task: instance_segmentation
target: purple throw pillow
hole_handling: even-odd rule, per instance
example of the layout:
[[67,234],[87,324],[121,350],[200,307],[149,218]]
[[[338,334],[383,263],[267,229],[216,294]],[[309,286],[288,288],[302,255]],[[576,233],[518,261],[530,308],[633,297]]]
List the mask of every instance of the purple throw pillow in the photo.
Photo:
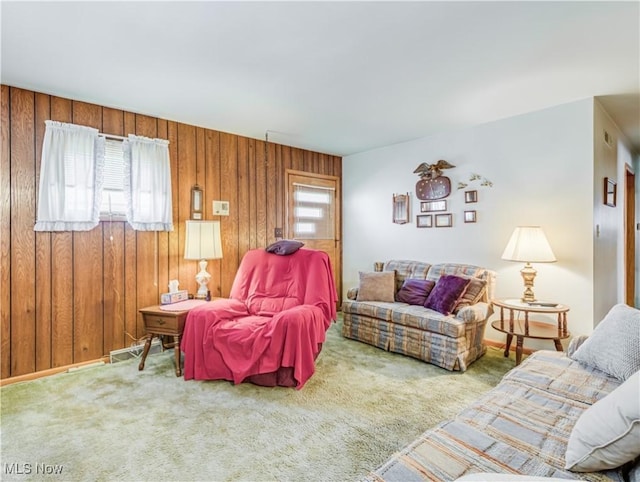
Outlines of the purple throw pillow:
[[304,245],[304,243],[298,241],[292,240],[285,240],[280,240],[273,243],[266,248],[266,251],[278,255],[289,255],[294,253]]
[[452,275],[444,275],[439,278],[435,286],[429,295],[424,305],[427,308],[432,309],[446,315],[451,314],[459,298],[461,297],[470,281],[468,278],[463,278]]
[[435,285],[435,282],[431,280],[419,279],[406,279],[401,288],[396,295],[396,301],[407,303],[413,305],[418,305],[422,306],[424,305],[429,294]]

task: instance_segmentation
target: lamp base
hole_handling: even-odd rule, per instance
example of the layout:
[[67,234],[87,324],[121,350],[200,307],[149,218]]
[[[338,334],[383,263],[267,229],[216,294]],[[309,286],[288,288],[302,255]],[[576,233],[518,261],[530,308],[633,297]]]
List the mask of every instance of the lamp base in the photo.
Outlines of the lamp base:
[[525,289],[521,301],[526,303],[530,303],[536,301],[536,299],[533,291],[534,281],[537,271],[533,268],[529,262],[527,262],[524,268],[520,271],[524,281]]
[[196,299],[206,299],[208,292],[207,286],[211,276],[206,270],[207,264],[207,260],[201,260],[199,263],[200,268],[200,272],[196,275],[195,279],[199,284],[199,288],[195,296]]

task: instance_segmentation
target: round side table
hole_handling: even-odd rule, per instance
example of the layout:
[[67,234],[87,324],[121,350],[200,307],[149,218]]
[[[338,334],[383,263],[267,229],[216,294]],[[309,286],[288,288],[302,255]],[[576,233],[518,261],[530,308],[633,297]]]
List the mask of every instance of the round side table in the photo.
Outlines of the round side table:
[[[499,309],[500,318],[490,323],[493,328],[507,335],[504,356],[508,357],[512,339],[516,336],[516,365],[519,365],[522,359],[523,343],[525,338],[553,340],[557,351],[563,351],[561,340],[569,338],[570,334],[567,328],[567,313],[570,309],[567,305],[558,304],[551,306],[543,306],[524,302],[519,299],[506,299],[502,300],[493,300],[492,304]],[[529,315],[532,314],[557,315],[557,326],[553,324],[536,320]]]

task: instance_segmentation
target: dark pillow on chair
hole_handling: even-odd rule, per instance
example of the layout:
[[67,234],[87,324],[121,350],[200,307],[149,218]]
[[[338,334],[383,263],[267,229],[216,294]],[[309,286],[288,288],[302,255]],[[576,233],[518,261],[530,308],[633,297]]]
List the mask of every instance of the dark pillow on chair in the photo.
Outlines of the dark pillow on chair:
[[304,243],[298,241],[292,240],[283,239],[275,242],[269,245],[265,250],[270,253],[278,255],[289,255],[294,253],[304,245]]
[[468,278],[463,278],[452,275],[443,275],[438,279],[437,283],[429,295],[424,305],[427,308],[432,309],[446,315],[451,314],[459,299],[462,296],[470,281]]
[[401,288],[396,295],[396,301],[407,303],[413,305],[418,305],[423,306],[425,303],[428,296],[435,285],[435,282],[431,280],[421,279],[405,279],[405,280]]

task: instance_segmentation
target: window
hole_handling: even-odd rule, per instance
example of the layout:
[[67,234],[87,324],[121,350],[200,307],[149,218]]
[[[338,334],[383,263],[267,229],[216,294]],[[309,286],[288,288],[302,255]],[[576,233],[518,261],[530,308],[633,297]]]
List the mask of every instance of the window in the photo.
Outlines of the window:
[[333,239],[334,235],[334,220],[332,215],[335,190],[328,188],[294,183],[294,237],[304,239]]
[[124,188],[124,157],[122,141],[110,139],[105,139],[105,157],[102,199],[100,209],[100,216],[103,220],[116,218],[123,219],[126,215],[126,202]]
[[171,176],[168,141],[163,139],[151,139],[130,134],[124,141],[106,139],[94,128],[47,120],[43,144],[38,202],[34,231],[85,231],[95,228],[101,220],[126,220],[134,230],[149,231],[169,231],[173,229],[172,212]]

